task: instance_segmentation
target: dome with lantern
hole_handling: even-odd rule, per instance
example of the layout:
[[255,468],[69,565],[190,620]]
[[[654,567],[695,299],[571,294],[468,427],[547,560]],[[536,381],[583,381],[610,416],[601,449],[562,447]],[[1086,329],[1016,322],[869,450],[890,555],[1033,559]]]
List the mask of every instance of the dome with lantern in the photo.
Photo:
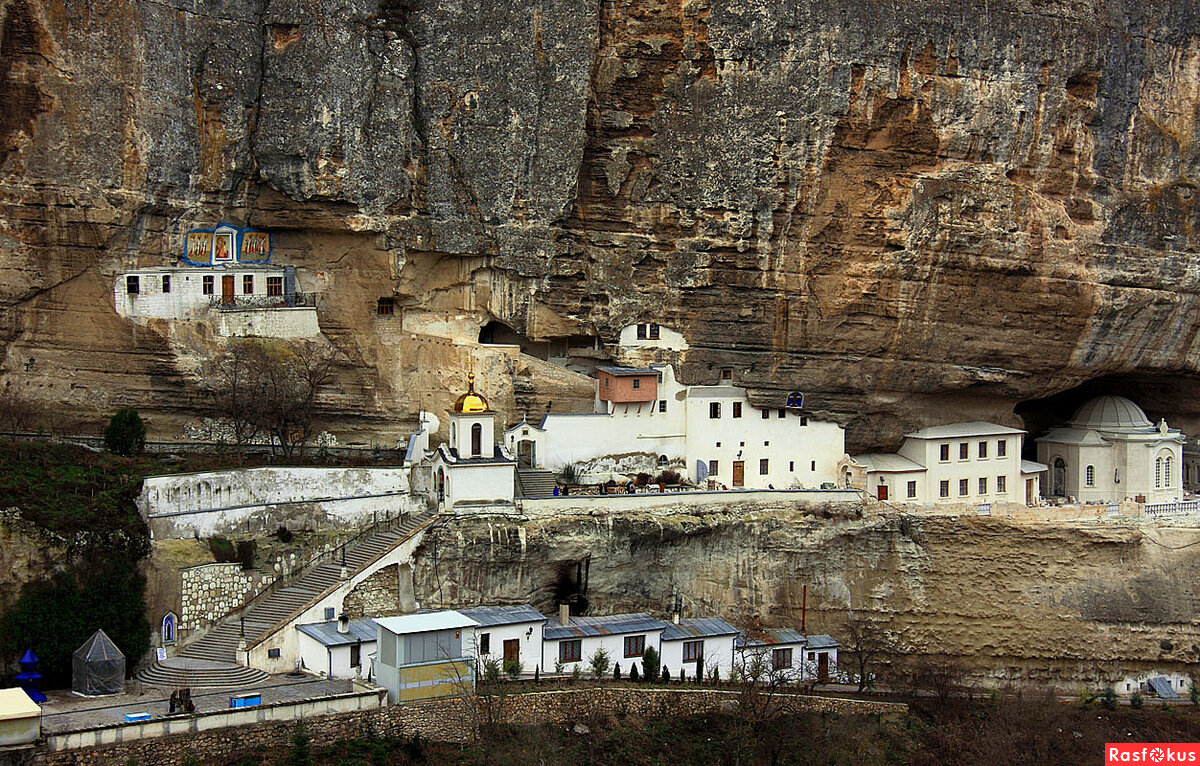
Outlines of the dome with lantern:
[[454,404],[452,412],[457,413],[479,413],[490,412],[489,404],[484,396],[476,392],[474,388],[475,376],[473,370],[469,375],[468,391],[459,397]]

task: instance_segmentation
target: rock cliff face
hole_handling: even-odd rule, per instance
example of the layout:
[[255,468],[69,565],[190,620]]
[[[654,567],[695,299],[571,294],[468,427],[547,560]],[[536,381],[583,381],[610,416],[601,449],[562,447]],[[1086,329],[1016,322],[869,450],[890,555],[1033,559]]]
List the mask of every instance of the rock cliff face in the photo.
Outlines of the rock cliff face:
[[1195,620],[1200,569],[1200,530],[1186,528],[1121,525],[1056,525],[977,518],[870,516],[858,519],[769,507],[749,507],[707,515],[578,517],[524,522],[499,519],[459,520],[428,532],[414,566],[418,600],[423,606],[529,602],[553,615],[555,597],[564,590],[582,589],[592,614],[648,610],[665,617],[679,592],[686,615],[717,614],[741,624],[758,616],[765,626],[800,626],[806,585],[808,631],[838,634],[850,610],[902,635],[906,653],[955,656],[973,671],[1000,679],[1111,680],[1113,671],[1181,668],[1200,659],[1200,631]]
[[[497,319],[537,340],[591,334],[612,345],[624,324],[655,319],[687,335],[682,378],[701,383],[728,364],[763,403],[792,388],[807,391],[810,408],[847,423],[850,449],[894,445],[903,430],[939,419],[982,418],[1018,423],[1012,407],[1104,376],[1126,388],[1171,375],[1184,401],[1142,390],[1143,405],[1184,425],[1197,416],[1197,284],[1200,49],[1195,3],[1122,0],[881,3],[872,1],[711,3],[704,0],[83,0],[0,0],[0,383],[60,404],[84,422],[127,402],[158,413],[155,429],[192,415],[209,339],[177,327],[134,328],[112,311],[110,282],[121,267],[168,263],[187,229],[225,219],[274,231],[277,261],[299,265],[303,285],[323,292],[321,325],[350,361],[325,410],[345,428],[387,429],[422,407],[441,409],[469,356],[438,343],[476,339],[480,326]],[[537,373],[508,366],[487,391],[508,414],[576,401],[587,393],[571,382],[536,391]],[[374,317],[376,297],[397,296],[395,320]]]

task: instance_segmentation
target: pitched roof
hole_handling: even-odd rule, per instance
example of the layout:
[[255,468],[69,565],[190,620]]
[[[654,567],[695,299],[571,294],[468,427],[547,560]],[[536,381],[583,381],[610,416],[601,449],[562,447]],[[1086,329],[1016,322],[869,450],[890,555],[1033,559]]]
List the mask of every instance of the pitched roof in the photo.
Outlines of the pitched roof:
[[648,375],[657,375],[660,370],[649,368],[640,368],[613,366],[598,366],[597,369],[615,376]]
[[827,634],[812,634],[807,637],[807,648],[813,649],[837,648],[839,644],[833,637]]
[[1030,474],[1043,472],[1048,470],[1048,466],[1041,463],[1029,460],[1022,460],[1020,469],[1022,473]]
[[750,646],[764,646],[784,644],[804,644],[808,641],[805,636],[798,631],[790,628],[769,628],[756,631],[751,636],[744,633],[740,634],[735,641],[735,645],[740,648]]
[[853,456],[853,460],[860,465],[864,466],[868,472],[883,472],[887,473],[921,471],[926,471],[925,467],[907,458],[897,454],[881,453],[868,453]]
[[527,605],[503,606],[480,606],[456,610],[461,614],[475,621],[481,626],[504,625],[534,622],[547,622],[547,617],[539,612],[531,606]]
[[91,637],[72,654],[75,657],[91,661],[125,659],[123,654],[102,629],[97,629]]
[[905,434],[905,438],[928,439],[959,438],[982,436],[1017,434],[1024,434],[1024,430],[981,421],[958,423],[926,427],[914,432]]
[[676,623],[668,623],[666,629],[662,635],[662,641],[683,640],[737,634],[739,630],[721,618],[712,617],[704,618],[685,618]]
[[395,634],[404,634],[436,631],[477,626],[476,621],[452,610],[420,613],[394,617],[375,618],[375,623]]
[[378,630],[375,620],[367,616],[350,621],[348,633],[338,633],[336,620],[310,624],[296,625],[297,629],[325,646],[337,646],[353,644],[361,642],[373,642],[377,640]]
[[592,617],[572,616],[568,625],[564,626],[555,621],[546,623],[543,633],[544,639],[551,640],[647,632],[666,629],[666,623],[653,617],[647,613],[634,613]]

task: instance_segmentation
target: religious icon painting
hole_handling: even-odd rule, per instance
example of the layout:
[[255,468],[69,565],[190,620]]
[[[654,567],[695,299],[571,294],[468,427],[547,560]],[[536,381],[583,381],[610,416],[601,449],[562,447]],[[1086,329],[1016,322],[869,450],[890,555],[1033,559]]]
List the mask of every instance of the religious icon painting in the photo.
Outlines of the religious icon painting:
[[208,232],[190,232],[186,235],[185,256],[188,260],[199,263],[209,263],[211,258],[212,238],[212,234]]
[[233,259],[233,233],[217,233],[213,235],[213,255],[212,259],[214,263],[229,261]]

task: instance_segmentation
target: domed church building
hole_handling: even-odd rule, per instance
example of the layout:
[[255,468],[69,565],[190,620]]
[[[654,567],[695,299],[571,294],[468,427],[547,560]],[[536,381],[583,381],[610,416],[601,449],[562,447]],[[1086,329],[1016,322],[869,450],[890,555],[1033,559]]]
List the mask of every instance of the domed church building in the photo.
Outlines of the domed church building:
[[473,511],[478,512],[493,506],[509,506],[513,505],[515,461],[509,458],[495,439],[495,412],[491,410],[486,398],[475,390],[475,377],[473,371],[469,377],[468,391],[458,398],[449,414],[450,441],[433,451],[431,463],[430,488],[440,508],[451,509],[458,513]]
[[1048,466],[1048,496],[1074,498],[1080,502],[1117,502],[1128,499],[1146,503],[1172,502],[1182,497],[1182,449],[1186,438],[1179,430],[1169,428],[1164,419],[1154,425],[1139,406],[1129,399],[1118,396],[1101,396],[1083,404],[1065,426],[1055,428],[1036,440],[1038,460]]

